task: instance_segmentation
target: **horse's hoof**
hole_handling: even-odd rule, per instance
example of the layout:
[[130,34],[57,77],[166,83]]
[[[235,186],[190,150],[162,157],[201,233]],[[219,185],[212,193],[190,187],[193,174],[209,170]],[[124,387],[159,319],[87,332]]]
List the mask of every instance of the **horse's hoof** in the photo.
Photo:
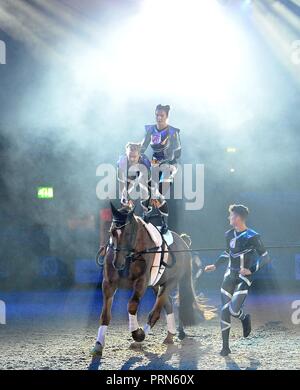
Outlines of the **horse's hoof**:
[[168,336],[163,342],[164,345],[173,345],[174,343],[173,339],[169,339]]
[[178,336],[179,340],[183,340],[186,336],[186,333],[182,330],[180,330],[178,334]]
[[138,329],[132,332],[132,337],[136,342],[140,342],[144,341],[145,337],[145,333],[143,329],[142,328],[138,328]]
[[171,345],[174,344],[173,336],[174,338],[175,334],[173,334],[168,331],[167,336],[163,342],[163,344],[167,345]]
[[90,352],[93,357],[102,357],[103,347],[99,342],[96,342],[95,346],[93,348]]
[[174,343],[173,337],[171,337],[167,336],[163,342],[164,345],[173,345]]

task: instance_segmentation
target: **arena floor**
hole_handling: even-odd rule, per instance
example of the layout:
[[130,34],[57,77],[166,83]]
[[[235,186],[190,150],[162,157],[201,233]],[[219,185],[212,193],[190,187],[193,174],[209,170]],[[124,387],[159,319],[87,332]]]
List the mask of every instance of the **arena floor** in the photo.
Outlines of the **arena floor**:
[[[219,325],[217,317],[207,321],[194,328],[187,328],[188,337],[182,341],[176,339],[174,345],[168,346],[162,344],[166,331],[163,317],[141,345],[132,343],[126,319],[126,307],[127,293],[120,293],[113,311],[113,320],[107,334],[105,347],[102,359],[92,361],[89,352],[94,343],[97,330],[97,318],[101,305],[98,300],[100,292],[84,291],[73,291],[68,293],[59,293],[9,294],[5,296],[7,303],[7,325],[0,325],[0,343],[1,347],[0,362],[0,369],[48,370],[93,369],[120,369],[125,370],[152,369],[169,370],[192,369],[206,370],[211,369],[247,370],[276,369],[300,369],[300,325],[293,325],[291,318],[292,311],[290,303],[298,297],[291,295],[278,296],[266,295],[250,295],[245,309],[252,314],[253,331],[249,338],[243,340],[240,323],[234,319],[231,340],[232,354],[227,358],[222,358],[219,354],[221,343]],[[140,322],[145,323],[147,310],[152,306],[149,300],[144,302]],[[214,305],[218,305],[218,296],[210,295],[208,303]]]

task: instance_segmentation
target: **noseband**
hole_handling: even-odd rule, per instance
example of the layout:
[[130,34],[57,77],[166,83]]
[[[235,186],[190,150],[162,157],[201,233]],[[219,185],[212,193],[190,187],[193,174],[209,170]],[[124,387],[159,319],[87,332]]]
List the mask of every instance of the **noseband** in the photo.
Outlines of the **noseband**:
[[[136,239],[137,234],[137,230],[136,228],[132,235],[131,242],[129,247],[122,247],[114,246],[112,243],[111,247],[114,253],[127,252],[126,257],[125,255],[126,260],[133,261],[137,253],[134,248],[134,246]],[[117,226],[113,229],[120,230],[121,230],[131,223],[131,221],[129,221],[124,224],[119,226]],[[114,223],[118,223],[119,221],[115,220],[117,221],[113,221]],[[116,268],[114,264],[113,263],[114,268]]]

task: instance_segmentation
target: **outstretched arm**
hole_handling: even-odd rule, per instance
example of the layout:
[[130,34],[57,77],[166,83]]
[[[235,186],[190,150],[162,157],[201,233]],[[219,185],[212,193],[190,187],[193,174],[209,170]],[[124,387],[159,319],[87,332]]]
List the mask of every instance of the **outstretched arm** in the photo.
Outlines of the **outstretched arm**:
[[209,265],[205,267],[205,271],[207,272],[216,270],[220,265],[226,261],[228,261],[229,257],[230,257],[229,252],[229,241],[227,237],[226,238],[227,245],[226,247],[227,249],[223,252],[221,254],[217,259],[214,264]]
[[230,256],[228,251],[227,250],[221,253],[221,254],[215,262],[214,264],[216,268],[217,268],[226,261],[228,261],[229,257]]

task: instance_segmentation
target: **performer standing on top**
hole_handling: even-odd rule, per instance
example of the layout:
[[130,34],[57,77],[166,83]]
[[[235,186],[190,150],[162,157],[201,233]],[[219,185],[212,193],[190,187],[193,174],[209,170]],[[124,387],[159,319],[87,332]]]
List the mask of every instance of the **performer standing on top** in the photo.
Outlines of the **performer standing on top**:
[[[156,107],[155,113],[156,117],[156,125],[146,125],[144,130],[146,130],[144,139],[142,143],[141,153],[144,153],[150,144],[153,151],[152,162],[152,170],[159,170],[158,175],[152,174],[152,181],[157,175],[160,183],[154,183],[155,188],[151,187],[154,194],[151,198],[151,203],[159,212],[162,222],[161,230],[162,234],[166,233],[168,229],[167,221],[168,213],[168,205],[166,201],[165,196],[169,189],[169,186],[163,183],[171,183],[177,171],[176,163],[181,154],[180,130],[168,124],[169,113],[170,109],[169,105],[164,106],[160,104]],[[150,219],[152,210],[150,206],[150,199],[143,202],[144,211],[145,211],[144,217],[146,221]]]
[[223,347],[220,353],[223,357],[231,353],[229,346],[229,336],[231,325],[231,316],[235,317],[241,320],[243,329],[243,336],[246,337],[251,333],[251,319],[249,314],[245,314],[243,310],[243,306],[252,282],[252,275],[260,269],[270,261],[269,255],[264,246],[258,233],[246,226],[246,222],[249,212],[248,208],[242,205],[231,205],[229,208],[229,218],[230,224],[233,228],[225,233],[226,238],[227,248],[221,255],[214,264],[205,267],[206,272],[214,271],[223,261],[229,261],[228,265],[221,288],[221,299],[222,303],[221,316],[221,324]]

